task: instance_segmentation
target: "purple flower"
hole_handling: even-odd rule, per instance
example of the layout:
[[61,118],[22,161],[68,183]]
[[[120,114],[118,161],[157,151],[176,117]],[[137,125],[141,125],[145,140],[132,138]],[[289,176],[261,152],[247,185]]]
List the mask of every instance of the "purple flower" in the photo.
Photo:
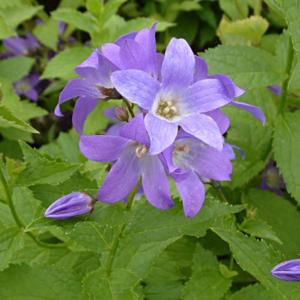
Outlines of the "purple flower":
[[277,96],[279,96],[281,93],[281,87],[278,85],[271,85],[267,87],[267,88]]
[[170,196],[168,181],[163,165],[158,155],[151,155],[149,152],[149,139],[144,124],[143,114],[139,114],[128,123],[122,126],[119,136],[103,135],[93,135],[89,136],[85,135],[81,136],[80,141],[80,147],[81,151],[88,159],[101,162],[114,162],[111,169],[108,174],[99,190],[97,197],[100,201],[111,203],[124,200],[133,189],[137,183],[140,177],[144,193],[151,204],[160,209],[166,209],[172,207],[173,203]]
[[73,124],[76,130],[81,134],[84,123],[89,113],[93,110],[100,99],[109,98],[116,98],[118,96],[113,88],[110,78],[111,73],[117,68],[111,63],[96,49],[89,58],[76,68],[76,72],[81,78],[70,80],[64,88],[59,97],[59,101],[55,109],[55,114],[58,116],[62,116],[60,105],[67,101],[78,97],[73,114]]
[[278,195],[282,195],[286,187],[284,181],[282,177],[279,173],[279,171],[274,161],[269,161],[269,162],[266,167],[262,174],[261,184],[261,188],[265,190],[269,190],[278,194]]
[[275,266],[271,271],[273,276],[282,280],[293,281],[300,281],[300,259],[292,259],[294,260],[289,260],[281,263]]
[[195,59],[194,54],[185,40],[172,38],[166,50],[161,70],[161,83],[157,80],[147,73],[140,70],[127,70],[117,71],[112,74],[112,81],[114,86],[120,94],[132,102],[139,105],[143,109],[148,111],[145,118],[145,126],[150,137],[151,145],[149,150],[151,154],[158,154],[171,145],[175,140],[179,126],[189,133],[211,146],[220,150],[223,146],[223,137],[215,121],[210,117],[202,113],[214,110],[231,102],[227,89],[219,79],[211,78],[200,80],[193,84],[195,69]]
[[203,182],[205,182],[211,179],[218,181],[230,180],[230,176],[232,171],[232,165],[230,160],[235,158],[232,148],[226,143],[222,151],[220,151],[203,143],[192,136],[181,131],[173,145],[164,151],[163,155],[165,164],[174,180],[178,191],[181,196],[183,204],[184,212],[187,217],[194,217],[199,211],[203,204],[205,196],[205,190]]
[[16,92],[19,96],[25,96],[31,100],[33,101],[37,101],[39,96],[37,91],[36,88],[37,86],[40,82],[40,78],[38,74],[37,73],[33,73],[24,77],[18,81],[14,83],[14,88]]
[[61,219],[65,219],[69,218],[90,212],[93,208],[93,199],[88,195],[84,193],[78,192],[73,192],[69,194],[62,197],[57,200],[47,208],[44,215],[48,218]]
[[21,37],[17,36],[6,39],[3,42],[4,46],[9,50],[5,55],[7,56],[5,57],[12,56],[23,55],[27,55],[31,52],[35,50],[40,46],[36,38],[31,34],[30,33],[26,33],[24,37]]

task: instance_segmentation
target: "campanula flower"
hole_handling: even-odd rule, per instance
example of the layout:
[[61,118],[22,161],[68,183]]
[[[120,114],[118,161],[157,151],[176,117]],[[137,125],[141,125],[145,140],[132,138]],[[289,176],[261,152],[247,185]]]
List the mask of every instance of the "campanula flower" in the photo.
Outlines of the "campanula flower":
[[149,150],[151,154],[158,154],[171,145],[175,140],[179,126],[189,133],[211,146],[221,150],[223,146],[223,138],[215,121],[210,117],[202,113],[214,110],[231,102],[231,99],[224,85],[219,79],[211,78],[200,80],[194,83],[195,59],[193,52],[185,40],[173,38],[170,42],[166,50],[161,70],[161,82],[157,80],[147,73],[140,70],[127,70],[117,71],[112,74],[112,82],[114,86],[123,97],[138,105],[143,109],[148,111],[145,118],[145,123],[146,129],[150,137],[151,145]]
[[273,276],[279,279],[289,281],[300,281],[300,259],[295,259],[291,260],[285,261],[277,265],[273,268],[271,272]]
[[184,212],[187,217],[194,217],[199,211],[203,204],[205,196],[205,190],[203,182],[209,180],[223,181],[230,180],[230,176],[232,171],[232,165],[230,160],[235,158],[232,148],[226,144],[221,151],[207,145],[192,136],[181,131],[173,145],[164,151],[163,155],[165,164],[167,167],[176,184],[177,189],[181,197],[183,204]]
[[25,96],[29,99],[33,101],[37,101],[38,99],[38,93],[36,88],[40,81],[40,77],[37,73],[33,73],[24,77],[18,81],[14,82],[14,88],[16,92],[19,96]]
[[277,96],[279,96],[281,93],[281,87],[278,85],[271,85],[267,87],[267,88]]
[[109,98],[118,98],[118,95],[112,85],[110,78],[111,73],[117,68],[111,63],[96,49],[90,56],[89,58],[76,68],[76,72],[82,78],[71,79],[60,94],[58,103],[55,109],[55,114],[58,116],[62,116],[60,105],[67,101],[78,97],[73,113],[73,125],[78,132],[81,133],[86,119],[89,114],[95,107],[100,99]]
[[90,212],[93,208],[93,199],[88,195],[84,193],[78,192],[73,192],[69,194],[62,197],[57,200],[47,208],[44,215],[48,218],[61,219],[65,219],[84,214]]
[[81,151],[88,159],[101,162],[114,162],[111,169],[105,179],[98,192],[97,198],[101,201],[111,203],[124,200],[133,189],[141,176],[141,182],[144,193],[148,201],[154,206],[160,209],[166,209],[172,207],[173,203],[170,196],[168,181],[164,167],[158,155],[151,155],[149,152],[149,138],[144,125],[144,119],[143,114],[139,114],[121,128],[119,136],[113,135],[82,135],[80,139],[80,147]]

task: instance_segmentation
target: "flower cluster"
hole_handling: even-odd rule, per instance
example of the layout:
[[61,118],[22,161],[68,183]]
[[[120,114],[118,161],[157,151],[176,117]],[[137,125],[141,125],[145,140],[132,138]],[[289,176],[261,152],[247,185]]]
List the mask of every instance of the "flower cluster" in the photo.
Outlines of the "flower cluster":
[[[126,200],[127,196],[139,182],[146,197],[151,204],[160,209],[172,208],[173,202],[170,195],[168,178],[173,178],[183,203],[184,212],[187,217],[193,217],[199,212],[205,197],[204,181],[212,180],[221,181],[230,180],[232,169],[231,160],[235,158],[232,147],[224,141],[224,136],[230,125],[230,120],[220,109],[228,104],[246,110],[263,123],[265,119],[263,112],[257,107],[234,100],[245,92],[224,74],[209,75],[206,63],[200,56],[195,55],[185,40],[172,38],[167,47],[164,55],[156,51],[155,23],[151,28],[128,34],[120,38],[114,43],[105,44],[99,49],[94,50],[90,57],[75,69],[80,77],[69,81],[61,93],[55,111],[58,116],[62,115],[60,105],[73,98],[77,98],[73,113],[73,125],[80,134],[80,150],[88,159],[101,162],[111,162],[112,166],[97,195],[98,200],[109,203]],[[83,127],[86,119],[100,100],[119,99],[125,103],[128,111],[118,107],[110,111],[118,122],[110,128],[105,135],[83,135]]]

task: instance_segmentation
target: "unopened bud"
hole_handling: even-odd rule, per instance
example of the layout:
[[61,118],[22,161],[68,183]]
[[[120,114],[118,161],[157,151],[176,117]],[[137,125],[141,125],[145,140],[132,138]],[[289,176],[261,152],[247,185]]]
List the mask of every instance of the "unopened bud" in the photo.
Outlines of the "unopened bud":
[[273,276],[282,280],[293,281],[300,281],[300,259],[292,259],[294,260],[289,260],[281,263],[274,267],[271,272]]
[[115,115],[117,119],[121,121],[125,121],[127,122],[129,118],[129,117],[128,113],[126,109],[122,107],[116,107],[115,110]]
[[93,209],[93,205],[94,201],[90,196],[84,193],[78,192],[73,192],[60,198],[53,203],[48,208],[45,212],[44,216],[48,218],[59,219],[65,219],[84,214],[89,212]]

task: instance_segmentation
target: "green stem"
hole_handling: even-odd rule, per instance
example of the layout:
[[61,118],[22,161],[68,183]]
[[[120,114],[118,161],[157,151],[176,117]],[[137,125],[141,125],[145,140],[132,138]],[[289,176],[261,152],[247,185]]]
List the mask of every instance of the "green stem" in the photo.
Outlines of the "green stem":
[[64,243],[56,244],[51,244],[43,242],[37,239],[38,238],[31,233],[32,232],[27,232],[24,230],[25,226],[19,217],[15,208],[12,198],[10,189],[3,173],[2,168],[0,168],[0,180],[2,183],[6,196],[7,203],[9,207],[13,217],[18,227],[26,234],[38,245],[42,247],[49,248],[67,247]]
[[[112,271],[112,268],[115,257],[119,244],[121,238],[125,229],[127,224],[123,224],[119,229],[112,243],[112,244],[108,257],[106,265],[106,271],[108,276],[110,276]],[[140,184],[140,178],[137,183],[131,192],[128,196],[128,198],[126,208],[129,211],[131,209],[133,202],[135,196],[137,191]]]
[[287,77],[283,82],[282,84],[281,91],[279,107],[279,113],[283,114],[285,107],[288,90],[288,84],[291,76],[291,72],[294,55],[294,52],[292,44],[291,38],[289,38],[288,52],[286,69]]
[[232,270],[233,270],[234,261],[233,256],[231,253],[229,264],[229,269]]
[[129,102],[125,99],[123,99],[124,102],[126,106],[131,117],[134,118],[135,116],[132,108]]
[[254,15],[260,15],[261,13],[262,5],[262,1],[260,0],[256,0],[254,4]]
[[244,13],[240,0],[235,0],[235,4],[237,9],[239,13],[242,18],[247,18],[247,14]]

